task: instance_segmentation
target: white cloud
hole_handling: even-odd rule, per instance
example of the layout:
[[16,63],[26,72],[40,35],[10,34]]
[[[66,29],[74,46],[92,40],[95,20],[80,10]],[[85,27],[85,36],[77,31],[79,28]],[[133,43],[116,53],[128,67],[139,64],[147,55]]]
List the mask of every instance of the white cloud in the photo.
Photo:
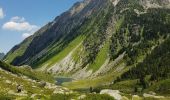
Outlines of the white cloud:
[[7,22],[1,27],[6,30],[15,31],[22,32],[23,33],[22,37],[25,38],[29,37],[30,35],[34,35],[32,34],[40,28],[36,25],[32,25],[28,22],[26,21],[24,17],[20,17],[16,16],[14,18],[13,16],[10,20],[10,21]]
[[0,8],[0,19],[4,18],[4,13],[2,8]]
[[17,31],[30,31],[34,30],[38,28],[39,27],[35,25],[31,25],[29,22],[25,21],[25,18],[16,16],[12,18],[11,19],[11,20],[5,23],[2,27],[2,28],[6,30]]
[[24,17],[14,16],[16,17],[12,17],[11,20],[11,21],[18,22],[24,22],[25,20],[25,18]]
[[38,26],[29,24],[28,22],[20,22],[10,21],[6,23],[1,27],[4,29],[14,31],[31,31],[38,28]]

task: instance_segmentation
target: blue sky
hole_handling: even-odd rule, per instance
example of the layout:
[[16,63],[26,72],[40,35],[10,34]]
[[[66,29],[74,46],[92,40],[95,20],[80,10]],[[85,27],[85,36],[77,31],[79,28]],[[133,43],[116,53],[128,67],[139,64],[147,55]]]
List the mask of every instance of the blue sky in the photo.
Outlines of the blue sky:
[[81,0],[0,0],[0,52],[4,52],[6,53],[15,45],[19,43],[25,38],[32,34],[41,27],[50,21],[52,21],[55,17],[59,15],[63,12],[69,9],[74,3],[78,1],[83,1]]

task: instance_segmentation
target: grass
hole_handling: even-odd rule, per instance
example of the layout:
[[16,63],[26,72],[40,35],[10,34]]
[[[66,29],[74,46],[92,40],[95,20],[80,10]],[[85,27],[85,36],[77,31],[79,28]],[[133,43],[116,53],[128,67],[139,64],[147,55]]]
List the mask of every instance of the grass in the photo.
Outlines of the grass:
[[76,62],[80,62],[80,58],[81,60],[80,55],[83,54],[83,44],[82,44],[73,52],[72,56],[74,61]]
[[60,61],[64,58],[75,48],[76,48],[76,46],[84,40],[85,36],[81,35],[79,36],[70,43],[68,45],[65,49],[64,47],[64,50],[63,50],[59,53],[55,55],[50,59],[45,62],[41,65],[40,66],[48,65],[48,67],[50,67],[56,63]]
[[27,67],[16,67],[5,63],[1,61],[0,62],[0,68],[4,69],[5,70],[14,74],[16,74],[20,76],[23,75],[28,77],[34,80],[38,80],[41,81],[42,80],[53,83],[54,81],[54,79],[51,74],[43,72],[38,71],[34,71],[31,69]]
[[8,53],[10,54],[7,54],[6,58],[5,56],[5,60],[7,63],[11,63],[15,58],[20,56],[23,55],[23,54],[27,48],[30,43],[31,43],[32,39],[32,37],[29,38],[22,42],[22,44],[18,47],[20,48],[16,48],[18,49],[13,52],[12,51]]
[[[131,68],[134,67],[135,64],[130,66],[127,66],[126,67],[126,64],[123,58],[122,60],[120,60],[117,64],[113,66],[111,64],[112,68],[112,69],[104,75],[100,75],[100,76],[94,79],[85,79],[69,82],[63,83],[62,85],[68,88],[77,90],[78,89],[89,89],[91,87],[100,87],[104,85],[112,82],[123,73],[127,71]],[[123,68],[120,72],[114,71],[118,68],[123,66],[125,66],[124,69]],[[127,84],[128,85],[132,87],[133,87],[133,84],[129,84],[131,83]],[[127,82],[123,83],[126,84],[126,83]],[[131,87],[130,89],[132,90]],[[142,60],[141,58],[140,60]],[[121,84],[123,84],[122,82]]]
[[75,94],[54,94],[56,95],[51,95],[49,99],[47,100],[70,100],[78,96]]
[[94,62],[88,66],[88,68],[93,70],[93,72],[97,71],[105,62],[108,57],[109,47],[110,46],[108,40],[103,47],[103,49],[102,47],[99,53],[98,53],[96,58]]
[[[117,77],[121,75],[120,74],[123,72],[118,73],[113,71],[115,69],[113,69],[105,75],[104,76],[100,76],[94,79],[84,79],[70,82],[66,82],[62,84],[64,86],[70,89],[76,89],[74,90],[81,89],[79,90],[84,89],[89,89],[91,87],[99,87],[105,84],[110,83]],[[113,67],[115,67],[115,68],[120,66],[118,65]],[[121,67],[121,64],[120,65]]]
[[[13,94],[8,94],[9,91],[14,91],[12,92],[16,93],[16,88],[18,84],[23,85],[23,88],[25,92],[26,90],[28,95],[34,94],[36,94],[34,93],[39,94],[49,95],[54,91],[46,88],[41,88],[37,82],[36,83],[20,77],[13,75],[10,73],[8,73],[2,70],[0,70],[1,79],[0,80],[0,84],[1,82],[0,86],[1,90],[0,88],[0,98],[15,98],[13,97],[17,98],[18,97],[13,95],[15,94],[11,95]],[[11,81],[11,83],[6,83],[6,80]],[[31,86],[35,86],[34,88]]]
[[104,94],[100,95],[101,94],[87,94],[87,96],[83,99],[81,100],[116,100],[114,98],[108,95]]
[[[21,70],[18,71],[19,68],[16,68],[16,69],[11,66],[7,66],[7,64],[5,65],[6,64],[2,62],[1,61],[0,66],[3,70],[0,70],[0,100],[16,100],[14,99],[21,100],[33,100],[37,99],[44,100],[67,100],[78,97],[74,93],[70,94],[53,94],[54,89],[46,88],[40,86],[40,83],[36,82],[36,81],[34,82],[28,78],[23,78],[23,77],[22,73],[26,73],[24,72],[20,73]],[[26,91],[27,96],[22,96],[17,95],[16,88],[18,84],[22,85],[24,91]],[[32,93],[33,94],[38,94],[33,98],[31,98]],[[7,80],[11,82],[9,83],[5,82],[8,81]],[[8,92],[11,91],[12,91],[12,94]],[[7,67],[7,69],[3,69],[6,67]],[[37,77],[36,75],[35,77]],[[4,67],[1,67],[2,66]]]
[[134,91],[135,85],[137,84],[137,80],[127,80],[119,82],[118,83],[107,86],[103,87],[104,88],[109,88],[115,90],[119,90],[123,92],[124,93],[133,93]]
[[167,80],[163,80],[161,81],[156,83],[150,87],[146,90],[144,91],[146,92],[150,91],[154,91],[162,95],[163,95],[167,96],[165,95],[170,96],[170,79],[165,79]]

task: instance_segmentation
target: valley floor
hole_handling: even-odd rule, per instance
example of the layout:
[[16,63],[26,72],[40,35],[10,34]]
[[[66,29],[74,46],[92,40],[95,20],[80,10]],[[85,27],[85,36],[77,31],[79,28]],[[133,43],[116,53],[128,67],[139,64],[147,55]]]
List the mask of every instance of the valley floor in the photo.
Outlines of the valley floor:
[[[111,76],[110,78],[107,76],[93,80],[89,79],[89,80],[75,80],[68,82],[63,83],[62,86],[58,86],[53,83],[51,83],[44,81],[39,81],[31,79],[30,78],[23,75],[17,75],[7,71],[3,69],[0,69],[0,100],[34,100],[38,99],[43,100],[116,100],[165,100],[169,100],[170,98],[166,95],[157,94],[153,92],[152,93],[152,87],[150,90],[139,93],[133,93],[128,91],[133,91],[133,85],[136,81],[134,80],[121,82],[114,84],[110,84],[100,85],[111,80]],[[17,92],[17,85],[21,85],[22,89],[22,91],[21,92]],[[169,80],[166,81],[169,82]]]

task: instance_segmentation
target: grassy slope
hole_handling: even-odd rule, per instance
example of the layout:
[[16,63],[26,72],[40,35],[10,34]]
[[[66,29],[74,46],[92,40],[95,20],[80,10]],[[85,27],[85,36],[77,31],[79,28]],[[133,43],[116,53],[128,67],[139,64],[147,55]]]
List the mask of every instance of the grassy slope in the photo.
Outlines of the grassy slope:
[[92,63],[88,66],[90,70],[91,68],[94,72],[98,70],[104,63],[108,57],[109,47],[109,42],[107,41],[101,49],[97,55],[97,56],[93,63]]
[[[19,68],[14,68],[14,67],[9,65],[2,62],[0,62],[0,67],[3,69],[0,69],[0,100],[15,100],[13,99],[22,100],[33,100],[37,99],[46,100],[69,100],[73,99],[77,100],[78,97],[82,95],[81,93],[77,93],[65,94],[55,94],[52,92],[56,89],[52,88],[45,88],[41,87],[39,83],[35,81],[28,79],[30,78],[21,77],[20,74],[26,75],[26,73],[22,70]],[[113,100],[115,99],[107,95],[91,94],[86,93],[87,97],[86,97],[82,100],[102,100],[105,98],[107,98],[109,100]],[[18,94],[16,88],[18,84],[22,85],[23,89],[23,92]],[[33,74],[34,73],[28,72],[29,74]],[[35,75],[32,76],[36,77]],[[33,97],[31,96],[36,95]]]
[[18,49],[13,52],[12,51],[8,53],[6,57],[5,58],[5,59],[7,63],[11,63],[16,57],[23,55],[23,54],[27,48],[30,43],[31,43],[32,39],[32,37],[27,38],[25,41],[22,42]]
[[166,95],[170,96],[170,79],[165,79],[167,80],[163,80],[153,85],[146,90],[145,89],[146,93],[148,91],[155,91],[160,94],[162,95]]
[[[4,63],[0,61],[0,79],[0,99],[2,100],[6,100],[21,99],[31,98],[29,97],[33,94],[41,94],[37,97],[35,96],[35,98],[43,98],[47,96],[47,97],[52,94],[54,90],[52,89],[44,88],[40,86],[40,84],[35,81],[28,79],[30,78],[35,79],[40,81],[41,79],[46,81],[48,80],[49,82],[50,78],[48,75],[47,75],[39,73],[34,72],[24,68],[17,68],[10,65]],[[28,95],[23,95],[17,94],[16,89],[16,88],[18,84],[22,85],[24,91],[26,91],[23,93]],[[26,76],[28,76],[28,78],[23,77],[23,75]]]
[[43,65],[38,65],[41,66],[48,65],[48,67],[50,67],[56,63],[60,61],[68,55],[76,46],[84,40],[85,36],[82,35],[80,36],[75,39],[70,43],[69,43],[67,47],[59,53],[54,56],[50,59],[42,64]]
[[[10,91],[14,91],[12,92],[16,93],[16,88],[18,84],[23,85],[24,91],[27,91],[28,93],[28,95],[30,95],[34,93],[43,94],[50,95],[53,91],[51,90],[39,87],[39,84],[37,83],[35,83],[31,81],[29,81],[20,77],[13,75],[10,73],[6,72],[2,70],[0,70],[1,79],[0,80],[0,84],[1,82],[0,86],[1,90],[0,88],[0,100],[2,97],[1,95],[5,95],[5,97],[9,96],[13,98],[17,98],[18,97],[11,94],[6,94]],[[11,81],[11,83],[6,83],[6,80]],[[31,87],[34,86],[34,88]]]
[[25,67],[26,68],[22,67],[18,68],[5,63],[1,61],[0,62],[0,68],[1,68],[10,72],[14,74],[20,75],[24,75],[27,76],[32,79],[37,80],[42,80],[46,81],[51,82],[53,83],[54,81],[53,77],[49,74],[47,73],[36,71],[34,71],[30,69]]
[[[111,83],[115,78],[116,80],[116,77],[120,76],[120,74],[124,71],[120,72],[114,72],[115,69],[123,65],[123,62],[118,62],[120,63],[116,66],[114,66],[112,70],[105,75],[104,76],[100,76],[94,79],[84,79],[71,82],[67,82],[62,84],[64,86],[71,89],[89,89],[89,87],[97,87],[101,86],[105,84]],[[128,66],[126,70],[129,68]]]

